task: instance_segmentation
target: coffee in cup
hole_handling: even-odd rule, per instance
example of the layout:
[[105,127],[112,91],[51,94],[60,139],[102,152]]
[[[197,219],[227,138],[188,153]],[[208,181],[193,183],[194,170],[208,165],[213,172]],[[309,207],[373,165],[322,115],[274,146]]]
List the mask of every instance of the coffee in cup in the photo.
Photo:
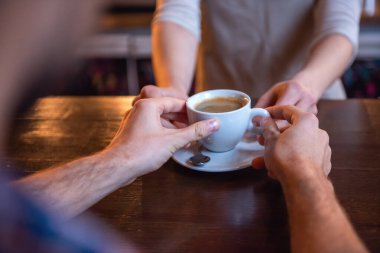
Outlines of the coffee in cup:
[[260,129],[254,126],[251,121],[253,117],[260,116],[265,117],[269,117],[269,113],[265,109],[259,108],[251,108],[251,98],[246,94],[236,90],[218,89],[216,90],[209,90],[198,93],[190,97],[186,103],[187,112],[190,124],[199,121],[214,118],[219,121],[220,126],[218,131],[201,140],[202,145],[209,150],[215,152],[225,152],[233,149],[240,141],[247,130],[251,130],[256,133],[260,133]]
[[248,100],[244,98],[234,97],[213,97],[215,98],[206,99],[198,103],[195,107],[196,110],[204,112],[217,113],[227,112],[236,110],[242,107],[246,104],[247,104]]

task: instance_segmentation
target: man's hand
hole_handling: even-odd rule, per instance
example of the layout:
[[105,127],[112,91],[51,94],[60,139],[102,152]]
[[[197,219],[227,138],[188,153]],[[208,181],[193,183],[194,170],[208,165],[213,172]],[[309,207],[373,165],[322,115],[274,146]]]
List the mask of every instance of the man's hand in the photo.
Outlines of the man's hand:
[[[318,119],[311,113],[304,112],[293,106],[276,106],[267,108],[273,119],[269,118],[262,118],[260,124],[264,128],[261,143],[265,145],[264,162],[270,174],[281,181],[297,179],[304,179],[312,177],[324,177],[331,171],[331,150],[329,144],[329,138],[326,132],[318,128]],[[285,120],[291,125],[281,133],[274,121],[278,119]],[[260,159],[253,160],[253,167],[260,167]]]
[[128,112],[121,125],[119,130],[106,150],[111,154],[120,156],[125,159],[128,160],[137,177],[157,169],[163,165],[173,154],[176,151],[189,143],[203,138],[218,130],[219,126],[218,122],[214,119],[199,122],[183,128],[178,128],[170,122],[175,121],[185,112],[185,101],[173,98],[152,98],[150,99],[142,99],[136,102],[132,110]]
[[[368,252],[353,228],[335,197],[332,185],[326,176],[331,171],[331,150],[329,146],[329,139],[327,133],[319,128],[317,118],[311,113],[304,112],[293,106],[275,106],[267,109],[273,118],[262,118],[260,122],[263,127],[263,141],[265,145],[264,161],[269,172],[280,181],[284,194],[289,217],[289,221],[292,252]],[[274,119],[281,119],[289,122],[290,126],[281,133],[274,121]]]
[[186,100],[188,97],[185,91],[182,91],[178,89],[171,87],[158,87],[154,85],[145,85],[141,90],[139,95],[134,99],[133,104],[134,104],[141,99],[149,98],[168,97],[178,98],[181,99]]
[[[139,95],[135,97],[135,98],[132,103],[133,105],[142,99],[151,98],[169,97],[187,100],[188,97],[185,91],[182,91],[177,88],[171,87],[158,87],[154,85],[145,85],[141,90]],[[166,115],[162,115],[162,119],[166,119],[166,121],[170,121],[172,125],[176,127],[180,127],[180,128],[184,127],[188,124],[186,111],[182,111],[177,113],[177,117],[175,119],[171,118],[166,118]]]
[[31,196],[41,200],[51,209],[67,218],[72,217],[82,212],[108,194],[130,183],[138,177],[161,167],[172,155],[175,151],[188,143],[205,137],[218,129],[219,125],[216,120],[209,120],[200,122],[178,129],[166,119],[177,120],[179,112],[183,112],[185,107],[185,101],[172,98],[153,98],[139,100],[126,115],[122,122],[118,131],[109,145],[104,150],[89,156],[81,158],[60,166],[39,172],[14,182],[14,186],[21,188]]
[[265,108],[270,106],[279,105],[293,105],[305,111],[317,114],[317,108],[316,106],[317,98],[312,95],[311,92],[302,85],[296,80],[290,80],[278,83],[275,85],[260,97],[255,107]]

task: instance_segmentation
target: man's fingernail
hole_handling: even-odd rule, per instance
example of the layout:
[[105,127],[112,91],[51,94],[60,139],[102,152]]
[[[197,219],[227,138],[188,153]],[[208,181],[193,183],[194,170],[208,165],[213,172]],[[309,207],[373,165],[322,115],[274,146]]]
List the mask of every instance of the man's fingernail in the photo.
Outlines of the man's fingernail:
[[260,118],[259,122],[259,126],[263,126],[267,123],[270,118],[268,117],[264,117]]
[[208,129],[213,132],[219,129],[220,124],[219,124],[218,120],[214,119],[213,119],[209,121],[208,124]]
[[261,116],[257,116],[252,119],[252,123],[253,123],[255,127],[260,127],[261,125],[261,121],[263,117]]

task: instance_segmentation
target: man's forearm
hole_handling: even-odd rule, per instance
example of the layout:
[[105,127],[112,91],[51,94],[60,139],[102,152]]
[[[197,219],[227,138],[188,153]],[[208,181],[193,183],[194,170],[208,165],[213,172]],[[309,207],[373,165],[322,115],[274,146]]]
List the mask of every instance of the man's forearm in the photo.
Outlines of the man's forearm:
[[172,87],[182,92],[187,94],[190,88],[194,74],[196,54],[198,44],[196,38],[191,32],[176,24],[163,21],[153,23],[153,62],[155,77],[158,86],[163,87]]
[[311,52],[305,65],[300,72],[297,73],[293,78],[308,89],[314,97],[318,99],[323,93],[327,87],[333,83],[336,79],[340,77],[349,63],[353,53],[353,48],[348,39],[340,35],[334,34],[324,38],[315,45]]
[[310,253],[317,252],[368,252],[352,227],[345,214],[337,201],[331,185],[327,178],[314,178],[290,181],[282,184],[284,191],[289,214],[291,237],[292,252],[306,252]]
[[13,183],[14,187],[19,188],[36,199],[41,201],[45,205],[65,218],[70,218],[82,212],[97,202],[108,194],[116,190],[124,185],[133,181],[137,176],[127,161],[117,161],[114,159],[110,159],[112,155],[103,152],[87,157],[79,159],[59,167],[54,168],[43,171],[22,179]]

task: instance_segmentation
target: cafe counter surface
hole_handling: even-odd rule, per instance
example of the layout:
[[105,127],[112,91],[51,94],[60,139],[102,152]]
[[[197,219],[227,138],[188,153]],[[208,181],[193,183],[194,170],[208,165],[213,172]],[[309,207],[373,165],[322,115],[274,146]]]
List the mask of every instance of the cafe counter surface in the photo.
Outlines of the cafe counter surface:
[[[160,169],[111,194],[89,210],[116,230],[125,238],[146,252],[289,252],[289,234],[286,207],[281,188],[277,182],[268,178],[265,171],[258,171],[248,168],[231,172],[219,173],[199,172],[180,166],[171,159]],[[133,97],[49,97],[41,99],[29,110],[15,120],[12,134],[9,143],[9,154],[5,157],[8,170],[12,171],[17,178],[51,166],[93,153],[105,147],[114,135],[125,112],[130,108]],[[330,175],[338,198],[359,234],[371,251],[380,253],[380,100],[347,100],[345,101],[320,101],[319,108],[320,127],[329,132],[332,151],[332,171]]]

